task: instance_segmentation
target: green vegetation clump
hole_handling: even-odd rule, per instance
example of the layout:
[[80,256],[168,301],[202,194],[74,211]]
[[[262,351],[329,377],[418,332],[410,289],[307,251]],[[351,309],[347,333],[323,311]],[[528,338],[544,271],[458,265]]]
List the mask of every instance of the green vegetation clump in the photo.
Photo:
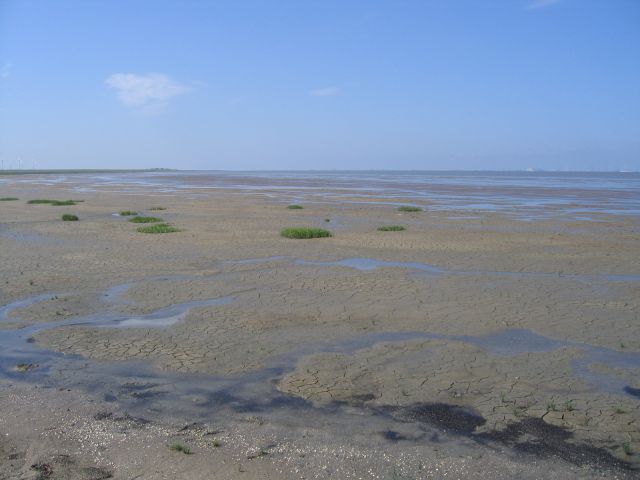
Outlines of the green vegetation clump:
[[38,365],[31,363],[20,363],[16,365],[16,370],[19,372],[24,373],[29,371],[37,367]]
[[62,200],[40,199],[34,199],[27,202],[29,204],[49,204],[53,206],[65,206],[76,205],[81,200]]
[[162,222],[162,219],[155,217],[140,216],[136,216],[130,219],[129,218],[129,222],[136,223],[151,223]]
[[119,214],[121,216],[131,216],[138,215],[138,212],[127,210],[123,210],[125,211],[120,211]]
[[154,211],[162,211],[167,209],[165,207],[155,206],[157,207],[152,207],[147,210]]
[[188,455],[192,454],[191,448],[187,446],[180,443],[174,443],[169,445],[169,448],[173,451],[181,452],[182,453]]
[[146,233],[155,234],[166,233],[179,232],[180,230],[166,223],[160,223],[154,225],[146,226],[137,228],[137,231],[141,233]]
[[421,212],[422,210],[422,208],[411,206],[400,206],[398,209],[398,211],[405,212]]
[[288,205],[287,209],[303,209],[304,207],[300,205],[296,204],[291,204],[293,205]]
[[381,226],[376,229],[379,231],[402,231],[407,229],[403,226],[397,225],[389,225],[385,226]]
[[78,221],[78,217],[76,215],[70,214],[63,214],[61,218],[62,218],[63,221]]
[[0,197],[0,201],[15,201],[19,200],[18,198],[14,197],[2,197],[1,199]]
[[323,229],[318,228],[300,227],[295,227],[293,228],[286,228],[281,231],[281,234],[283,237],[296,239],[307,239],[328,237],[332,236],[331,232]]

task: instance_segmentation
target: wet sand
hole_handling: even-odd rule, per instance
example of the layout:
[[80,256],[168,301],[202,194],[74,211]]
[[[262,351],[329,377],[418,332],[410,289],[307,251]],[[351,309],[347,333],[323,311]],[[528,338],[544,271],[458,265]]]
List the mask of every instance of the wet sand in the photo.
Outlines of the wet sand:
[[[527,223],[499,212],[439,211],[400,213],[391,205],[374,203],[304,203],[304,210],[287,210],[285,199],[231,188],[161,192],[141,185],[126,193],[83,187],[81,175],[72,184],[3,183],[1,196],[17,196],[18,202],[0,202],[0,349],[0,434],[0,478],[211,478],[289,478],[598,478],[634,478],[640,465],[640,224],[637,217],[599,213],[596,220],[546,218]],[[114,213],[130,209],[161,217],[182,231],[150,236]],[[328,228],[333,238],[294,240],[279,237],[280,228],[299,225]],[[83,199],[75,206],[26,205],[31,198]],[[170,450],[166,445],[179,441],[192,447],[192,456]],[[378,232],[382,224],[404,224],[406,232]],[[61,213],[77,213],[80,222],[60,222]]]

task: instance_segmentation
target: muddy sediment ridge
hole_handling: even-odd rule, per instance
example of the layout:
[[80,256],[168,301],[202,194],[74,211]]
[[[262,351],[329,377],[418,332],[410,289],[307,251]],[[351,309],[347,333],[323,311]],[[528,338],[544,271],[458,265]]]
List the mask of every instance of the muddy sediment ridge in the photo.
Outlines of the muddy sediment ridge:
[[[311,423],[324,426],[347,438],[353,429],[359,429],[390,443],[423,444],[443,444],[455,450],[451,443],[462,438],[468,441],[461,449],[504,449],[538,458],[558,458],[578,466],[587,466],[602,472],[613,471],[623,477],[636,475],[639,464],[622,460],[603,445],[575,438],[573,432],[560,425],[549,424],[542,418],[525,415],[501,428],[490,428],[487,418],[472,408],[445,402],[419,402],[399,405],[380,403],[375,392],[354,393],[334,400],[322,401],[296,394],[282,385],[287,376],[295,373],[301,361],[320,355],[348,356],[376,346],[418,341],[449,342],[477,347],[491,356],[507,357],[530,352],[551,352],[562,349],[574,349],[578,353],[572,361],[573,374],[596,390],[638,401],[638,386],[626,372],[640,368],[640,353],[622,351],[576,342],[552,339],[521,328],[508,328],[496,333],[481,335],[450,335],[417,331],[393,331],[366,333],[337,341],[297,343],[287,352],[273,355],[263,367],[233,375],[214,375],[195,373],[178,373],[158,369],[146,361],[101,362],[80,355],[56,352],[42,345],[36,340],[42,332],[79,327],[102,329],[166,329],[185,319],[192,309],[233,305],[245,290],[218,297],[175,304],[143,314],[122,314],[133,302],[125,294],[137,284],[219,278],[223,273],[209,277],[184,275],[154,277],[112,286],[100,294],[100,311],[88,315],[41,323],[25,323],[23,327],[1,331],[0,339],[0,373],[3,382],[29,382],[51,389],[81,388],[114,408],[96,417],[97,421],[112,420],[120,415],[138,422],[221,423],[232,416],[259,416],[299,429]],[[371,259],[349,259],[321,262],[312,262],[286,257],[239,260],[235,265],[276,264],[282,268],[310,265],[317,267],[344,267],[365,270],[394,267],[431,275],[491,275],[497,272],[452,271],[425,264],[384,262]],[[0,307],[0,322],[20,322],[20,310],[52,297],[64,297],[64,292],[35,295]],[[639,281],[640,276],[572,276],[567,281]],[[498,272],[503,275],[553,275],[522,272]]]

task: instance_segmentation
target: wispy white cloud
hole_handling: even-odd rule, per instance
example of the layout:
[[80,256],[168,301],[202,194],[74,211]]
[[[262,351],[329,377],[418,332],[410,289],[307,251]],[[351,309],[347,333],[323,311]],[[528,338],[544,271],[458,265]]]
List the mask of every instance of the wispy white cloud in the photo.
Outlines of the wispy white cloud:
[[332,86],[330,87],[326,87],[315,89],[310,91],[310,95],[320,97],[336,96],[340,93],[340,89],[338,87]]
[[5,79],[9,77],[11,72],[11,63],[5,63],[0,69],[0,79]]
[[557,4],[561,2],[561,0],[533,0],[527,5],[526,9],[537,9],[551,6],[555,4]]
[[116,90],[118,97],[122,104],[128,107],[141,108],[154,113],[161,111],[170,99],[189,92],[191,88],[180,83],[163,74],[155,73],[150,73],[145,75],[118,73],[110,76],[105,80],[105,84],[110,88]]

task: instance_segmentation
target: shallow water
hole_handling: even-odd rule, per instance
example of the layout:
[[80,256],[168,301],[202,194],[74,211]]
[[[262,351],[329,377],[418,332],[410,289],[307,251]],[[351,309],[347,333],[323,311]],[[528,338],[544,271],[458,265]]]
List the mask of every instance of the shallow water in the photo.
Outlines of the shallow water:
[[[192,308],[221,305],[233,302],[233,296],[186,302],[166,307],[144,315],[125,315],[118,311],[135,302],[125,294],[137,285],[150,281],[188,280],[208,278],[201,276],[177,275],[148,278],[112,286],[104,291],[100,297],[103,308],[100,312],[80,317],[30,326],[21,329],[0,331],[0,378],[10,382],[23,381],[36,383],[39,387],[81,389],[138,417],[165,422],[204,422],[222,427],[231,420],[262,421],[285,428],[287,437],[319,427],[331,432],[332,437],[352,442],[354,433],[367,440],[369,446],[378,445],[384,450],[386,442],[408,441],[434,444],[454,455],[468,455],[481,449],[489,442],[496,442],[517,451],[521,444],[526,446],[532,437],[544,445],[551,428],[555,437],[548,444],[554,456],[570,447],[579,461],[597,465],[615,460],[606,452],[581,443],[565,443],[571,434],[560,428],[543,425],[542,433],[528,428],[525,420],[516,424],[524,434],[500,437],[500,432],[475,433],[475,426],[485,424],[484,418],[455,405],[441,404],[416,404],[403,407],[365,404],[367,398],[353,398],[354,403],[334,403],[324,406],[317,406],[301,398],[280,392],[276,387],[282,377],[295,369],[298,362],[306,356],[324,352],[350,354],[380,343],[434,340],[472,344],[495,356],[511,356],[529,352],[543,352],[572,347],[579,352],[574,361],[574,373],[598,390],[638,398],[638,385],[630,378],[594,372],[591,367],[595,364],[616,368],[636,369],[640,367],[640,353],[615,351],[586,344],[551,339],[523,329],[509,329],[485,335],[446,335],[427,332],[379,332],[319,343],[298,344],[287,353],[273,357],[261,369],[227,376],[164,372],[143,361],[99,362],[78,356],[49,351],[31,340],[35,333],[48,329],[77,325],[105,328],[164,328],[184,319]],[[0,306],[0,319],[19,320],[20,309],[51,298],[52,294],[42,294]],[[30,364],[34,367],[24,374],[15,368],[18,363]],[[368,261],[356,265],[366,268],[379,268],[379,263]],[[258,263],[265,259],[247,259],[236,264]],[[267,261],[284,261],[280,256]],[[407,268],[415,268],[414,264],[406,263]],[[434,273],[430,265],[426,272]]]
[[457,172],[431,171],[395,172],[391,171],[327,172],[264,172],[179,171],[175,172],[152,172],[55,175],[29,175],[0,178],[0,183],[12,183],[42,185],[62,185],[78,192],[91,191],[107,191],[128,194],[138,193],[175,194],[209,195],[219,191],[237,190],[244,195],[251,194],[263,196],[283,202],[344,204],[349,203],[373,204],[395,206],[403,204],[410,204],[436,211],[462,211],[480,213],[499,212],[518,219],[533,221],[551,218],[576,219],[592,218],[598,214],[610,214],[640,217],[640,173],[530,172]]
[[[540,277],[545,278],[553,278],[587,282],[635,282],[640,281],[640,274],[570,274],[558,272],[532,272],[522,271],[518,272],[483,270],[471,270],[447,269],[429,264],[417,262],[403,262],[385,261],[369,258],[354,257],[339,260],[327,261],[311,261],[300,259],[293,259],[296,265],[319,266],[338,266],[351,268],[363,271],[370,271],[387,267],[396,267],[425,273],[430,275],[497,276],[502,276],[518,278]],[[247,260],[247,262],[256,263],[277,260],[285,260],[291,257],[268,257],[264,259],[256,258]]]
[[[281,396],[271,386],[273,380],[294,369],[298,361],[305,356],[323,352],[353,353],[382,342],[403,342],[424,339],[442,340],[472,344],[494,355],[509,356],[530,352],[541,352],[573,347],[581,351],[581,356],[574,361],[574,372],[595,387],[610,392],[627,395],[632,379],[622,379],[593,371],[590,367],[594,364],[621,369],[640,369],[640,352],[623,352],[581,343],[548,338],[524,329],[510,329],[490,334],[477,336],[461,335],[448,335],[425,332],[387,332],[371,333],[334,342],[306,344],[299,345],[288,353],[273,358],[263,370],[235,377],[216,378],[209,376],[212,395],[221,384],[227,392],[231,385],[240,386],[245,389],[256,381],[266,383],[258,388],[254,384],[251,389],[260,391],[260,395]],[[80,325],[101,328],[166,328],[184,319],[192,308],[225,305],[234,301],[233,295],[211,299],[191,301],[172,305],[144,315],[128,315],[120,313],[119,309],[133,303],[123,295],[138,283],[149,281],[203,279],[201,276],[176,275],[149,278],[144,280],[116,285],[106,289],[100,297],[105,306],[103,311],[80,317],[31,325],[15,330],[0,331],[0,366],[4,376],[16,377],[14,367],[19,363],[31,363],[39,365],[37,377],[49,371],[64,357],[65,368],[75,370],[72,364],[78,361],[87,372],[90,364],[97,374],[106,368],[118,370],[116,366],[107,367],[79,357],[61,355],[38,346],[29,340],[37,332],[49,329]],[[297,259],[296,264],[330,266],[337,265],[368,270],[382,267],[397,266],[424,271],[434,275],[446,272],[430,265],[411,263],[385,262],[360,258],[334,262],[305,262]],[[0,320],[7,320],[12,312],[50,298],[56,295],[49,293],[34,296],[13,302],[0,308]],[[137,362],[139,372],[146,371],[146,375],[159,379],[168,376],[145,365],[141,367]],[[272,257],[265,259],[248,259],[237,261],[237,265],[263,261],[280,261],[283,257]],[[170,374],[171,382],[176,382],[179,376]],[[127,376],[136,371],[126,367]],[[13,315],[12,319],[19,320],[19,315]]]

